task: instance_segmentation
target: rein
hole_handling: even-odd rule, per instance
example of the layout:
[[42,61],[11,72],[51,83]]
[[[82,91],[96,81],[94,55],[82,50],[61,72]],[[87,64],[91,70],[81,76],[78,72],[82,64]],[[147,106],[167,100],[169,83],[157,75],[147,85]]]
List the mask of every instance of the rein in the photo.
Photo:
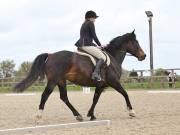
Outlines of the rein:
[[[127,53],[126,51],[118,51],[121,53]],[[133,56],[133,55],[128,53],[126,56]]]
[[[118,52],[122,53],[126,53],[126,56],[133,56],[133,55],[126,52],[127,51],[121,51],[121,50]],[[101,50],[107,52],[104,48],[101,48]]]

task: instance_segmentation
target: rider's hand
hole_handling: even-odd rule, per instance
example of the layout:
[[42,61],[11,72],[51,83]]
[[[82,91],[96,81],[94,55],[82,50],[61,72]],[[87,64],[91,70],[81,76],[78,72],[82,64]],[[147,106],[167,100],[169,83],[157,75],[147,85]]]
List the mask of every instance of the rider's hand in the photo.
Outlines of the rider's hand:
[[101,46],[97,46],[100,50],[104,50],[104,46],[102,44]]
[[104,50],[104,46],[102,45],[98,47],[102,50]]

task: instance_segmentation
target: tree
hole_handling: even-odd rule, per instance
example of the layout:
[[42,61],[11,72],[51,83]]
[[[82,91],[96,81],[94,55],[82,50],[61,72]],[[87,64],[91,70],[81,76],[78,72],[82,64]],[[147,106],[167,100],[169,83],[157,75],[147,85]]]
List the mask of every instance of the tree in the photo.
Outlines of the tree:
[[122,68],[122,72],[121,79],[127,79],[129,74],[129,71],[125,69]]
[[138,73],[136,71],[132,70],[129,74],[129,77],[138,77]]
[[[3,78],[3,72],[1,66],[0,67],[0,78]],[[0,62],[0,64],[1,64],[1,63]]]
[[16,76],[26,76],[29,72],[32,65],[32,62],[31,62],[26,61],[22,63],[20,67],[16,73]]
[[13,73],[14,75],[14,70],[15,64],[13,60],[5,60],[1,62],[0,65],[0,69],[1,73],[4,78],[11,77],[12,77]]
[[166,76],[170,73],[164,69],[160,68],[161,69],[157,69],[155,72],[155,76]]

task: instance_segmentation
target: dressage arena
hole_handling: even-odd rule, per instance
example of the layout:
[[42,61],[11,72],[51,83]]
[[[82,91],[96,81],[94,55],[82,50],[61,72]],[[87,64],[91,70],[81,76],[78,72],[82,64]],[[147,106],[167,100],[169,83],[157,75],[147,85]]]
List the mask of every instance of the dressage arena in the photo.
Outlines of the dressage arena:
[[[66,128],[59,127],[53,128],[46,128],[46,126],[43,130],[40,128],[36,130],[31,129],[30,131],[13,133],[11,134],[18,135],[121,135],[180,135],[180,94],[178,91],[168,90],[168,92],[157,92],[141,90],[137,91],[128,91],[129,96],[132,104],[136,112],[136,118],[130,118],[126,109],[124,97],[115,91],[108,91],[110,90],[104,92],[101,96],[95,111],[95,115],[97,116],[97,121],[101,121],[100,123],[96,123],[96,125],[89,124],[85,124],[85,126],[82,126],[83,124],[72,127]],[[5,129],[11,129],[18,128],[31,127],[35,126],[35,115],[40,101],[41,93],[30,93],[32,94],[14,95],[0,94],[0,131],[3,131]],[[54,92],[50,97],[46,104],[44,113],[43,114],[43,119],[39,123],[39,125],[52,125],[73,123],[77,123],[77,122],[70,111],[64,103],[60,101],[58,92]],[[93,92],[86,94],[81,91],[79,92],[68,92],[69,98],[72,103],[82,115],[84,118],[84,122],[89,122],[89,118],[85,117],[92,102]],[[108,120],[112,123],[103,124],[101,120]],[[0,135],[6,133],[4,132],[0,132]]]

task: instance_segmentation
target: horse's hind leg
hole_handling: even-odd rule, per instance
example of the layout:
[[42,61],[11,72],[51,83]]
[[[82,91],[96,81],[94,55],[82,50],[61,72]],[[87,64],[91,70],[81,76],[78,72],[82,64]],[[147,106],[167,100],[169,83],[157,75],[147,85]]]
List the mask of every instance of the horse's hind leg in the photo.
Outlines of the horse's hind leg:
[[93,99],[93,103],[87,115],[89,117],[91,117],[90,120],[95,120],[96,118],[94,115],[94,110],[97,103],[101,94],[104,89],[104,87],[96,87]]
[[58,85],[60,94],[60,98],[69,108],[72,112],[74,116],[75,116],[78,121],[82,121],[83,119],[81,115],[79,113],[72,105],[69,101],[67,94],[66,81],[61,81]]
[[42,94],[40,103],[39,108],[39,109],[38,113],[36,117],[39,119],[42,118],[42,113],[44,109],[45,104],[48,98],[52,92],[54,88],[56,85],[54,82],[50,82],[50,80],[47,84],[47,85],[43,93]]
[[126,101],[127,107],[129,111],[129,115],[133,117],[135,117],[135,112],[132,108],[132,106],[130,102],[129,97],[127,93],[118,81],[113,81],[113,83],[109,85],[111,85],[111,87],[112,87],[117,91],[123,95]]

